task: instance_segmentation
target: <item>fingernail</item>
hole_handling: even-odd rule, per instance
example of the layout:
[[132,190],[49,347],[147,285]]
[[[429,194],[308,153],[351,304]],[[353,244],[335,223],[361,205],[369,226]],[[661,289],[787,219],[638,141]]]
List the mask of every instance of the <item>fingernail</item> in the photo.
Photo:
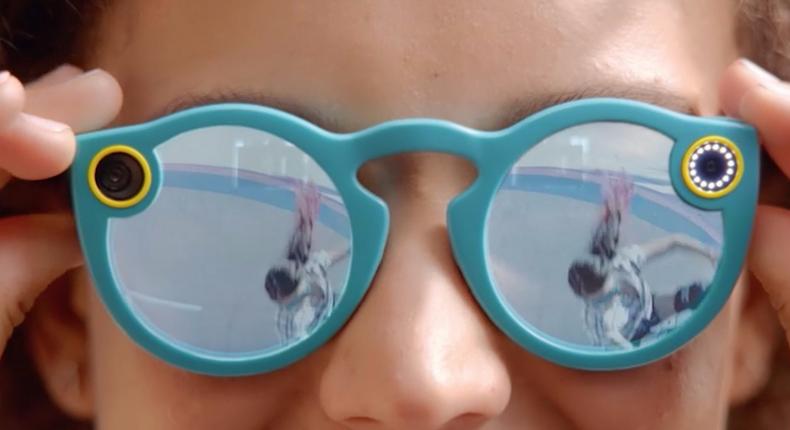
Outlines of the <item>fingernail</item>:
[[0,73],[0,85],[2,84],[9,79],[11,75],[9,71],[3,71],[1,72]]
[[790,104],[790,85],[781,81],[767,84],[761,84],[744,94],[740,102],[739,109],[739,116],[742,118],[755,118],[767,103],[771,103],[771,100],[784,104]]
[[32,125],[46,130],[52,132],[60,133],[69,130],[70,128],[68,125],[58,122],[37,116],[24,113],[20,114],[22,115],[25,121]]
[[96,68],[91,70],[90,70],[74,77],[74,79],[81,79],[91,77],[98,74],[102,72],[102,69]]
[[[74,76],[69,76],[72,75],[77,76],[82,73],[82,70],[75,66],[71,64],[66,63],[59,66],[40,77],[35,81],[40,81],[61,82],[65,80],[69,80]],[[76,71],[76,74],[73,72]]]
[[766,84],[761,84],[760,86],[780,96],[785,97],[790,97],[790,84],[786,82],[780,81],[775,82]]
[[95,68],[85,72],[84,75],[94,75],[103,72],[103,69],[99,68]]
[[760,83],[767,84],[777,82],[779,82],[779,78],[772,74],[755,63],[745,58],[740,59],[740,63],[756,77]]

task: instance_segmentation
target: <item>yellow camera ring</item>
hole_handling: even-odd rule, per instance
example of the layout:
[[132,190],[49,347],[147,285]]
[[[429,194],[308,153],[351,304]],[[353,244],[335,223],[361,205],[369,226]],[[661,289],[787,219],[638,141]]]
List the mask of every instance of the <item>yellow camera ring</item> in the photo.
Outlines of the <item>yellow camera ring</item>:
[[[145,198],[150,190],[152,181],[152,176],[150,166],[145,157],[138,150],[126,145],[119,144],[106,147],[97,153],[92,159],[89,165],[88,172],[88,181],[89,187],[93,195],[102,203],[113,208],[119,209],[128,208],[135,205]],[[99,164],[108,157],[115,154],[121,154],[129,156],[136,161],[142,172],[142,183],[139,189],[135,194],[128,198],[122,199],[116,199],[106,195],[97,182],[96,175]]]
[[737,187],[743,175],[744,160],[741,152],[735,143],[723,136],[707,136],[698,140],[690,146],[684,155],[681,167],[682,175],[686,187],[696,195],[708,199],[720,198],[728,194]]

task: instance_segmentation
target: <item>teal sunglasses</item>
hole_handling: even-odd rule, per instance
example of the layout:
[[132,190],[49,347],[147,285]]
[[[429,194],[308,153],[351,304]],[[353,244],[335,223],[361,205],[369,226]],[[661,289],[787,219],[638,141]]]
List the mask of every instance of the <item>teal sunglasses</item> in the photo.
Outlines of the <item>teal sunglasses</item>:
[[280,110],[248,104],[217,104],[186,110],[142,124],[78,135],[77,156],[69,174],[80,241],[98,294],[115,321],[135,342],[160,359],[193,372],[222,376],[258,374],[281,368],[303,358],[329,340],[348,321],[368,290],[383,254],[390,224],[387,205],[358,182],[357,171],[367,161],[401,152],[428,151],[457,155],[475,164],[478,174],[471,186],[451,201],[446,213],[453,254],[475,299],[493,323],[523,349],[560,365],[586,370],[613,370],[641,366],[667,356],[697,335],[723,307],[742,268],[753,223],[759,185],[759,146],[754,128],[727,118],[690,116],[639,102],[619,99],[586,99],[553,106],[500,131],[481,131],[435,119],[397,119],[355,133],[335,134]]

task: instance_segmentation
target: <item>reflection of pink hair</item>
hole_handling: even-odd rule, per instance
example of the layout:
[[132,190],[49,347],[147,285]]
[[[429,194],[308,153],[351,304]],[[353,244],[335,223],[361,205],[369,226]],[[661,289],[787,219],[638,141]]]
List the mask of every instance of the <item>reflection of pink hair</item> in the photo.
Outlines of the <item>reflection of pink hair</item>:
[[604,210],[592,240],[590,253],[609,260],[614,257],[619,243],[620,228],[623,218],[623,214],[627,214],[634,191],[633,180],[623,171],[616,174],[610,174],[606,176],[601,187]]
[[602,186],[602,195],[605,207],[605,212],[604,216],[608,216],[613,212],[626,213],[629,209],[632,196],[634,192],[634,187],[633,182],[629,176],[624,171],[617,174],[611,174],[606,176],[606,181]]
[[304,182],[302,185],[297,198],[298,216],[308,218],[311,224],[317,215],[320,205],[320,194],[316,186],[311,182]]
[[294,231],[291,238],[288,250],[288,259],[303,264],[307,261],[311,250],[312,240],[312,234],[314,223],[319,211],[320,205],[320,194],[316,186],[311,182],[305,182],[295,192],[295,209],[296,221]]

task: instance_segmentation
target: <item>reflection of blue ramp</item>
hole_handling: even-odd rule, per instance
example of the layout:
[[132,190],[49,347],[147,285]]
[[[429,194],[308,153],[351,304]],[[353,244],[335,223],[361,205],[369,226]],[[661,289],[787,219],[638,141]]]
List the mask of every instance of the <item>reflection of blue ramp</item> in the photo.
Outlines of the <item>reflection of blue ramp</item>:
[[[249,171],[235,171],[235,169],[206,166],[166,164],[164,168],[164,186],[201,191],[213,192],[240,197],[268,204],[289,211],[295,211],[294,204],[295,200],[293,191],[299,186],[299,180],[291,178],[286,178]],[[318,186],[319,191],[323,197],[319,214],[319,222],[346,238],[351,236],[348,216],[338,194],[334,189]]]
[[[635,193],[631,201],[630,213],[668,232],[683,233],[709,245],[720,245],[722,241],[721,216],[715,212],[704,212],[687,204],[676,195],[670,183],[650,178],[634,176]],[[530,167],[517,169],[508,176],[501,186],[504,190],[514,190],[555,195],[596,204],[601,203],[601,185],[607,176],[601,172],[578,171],[566,169],[539,168]]]

